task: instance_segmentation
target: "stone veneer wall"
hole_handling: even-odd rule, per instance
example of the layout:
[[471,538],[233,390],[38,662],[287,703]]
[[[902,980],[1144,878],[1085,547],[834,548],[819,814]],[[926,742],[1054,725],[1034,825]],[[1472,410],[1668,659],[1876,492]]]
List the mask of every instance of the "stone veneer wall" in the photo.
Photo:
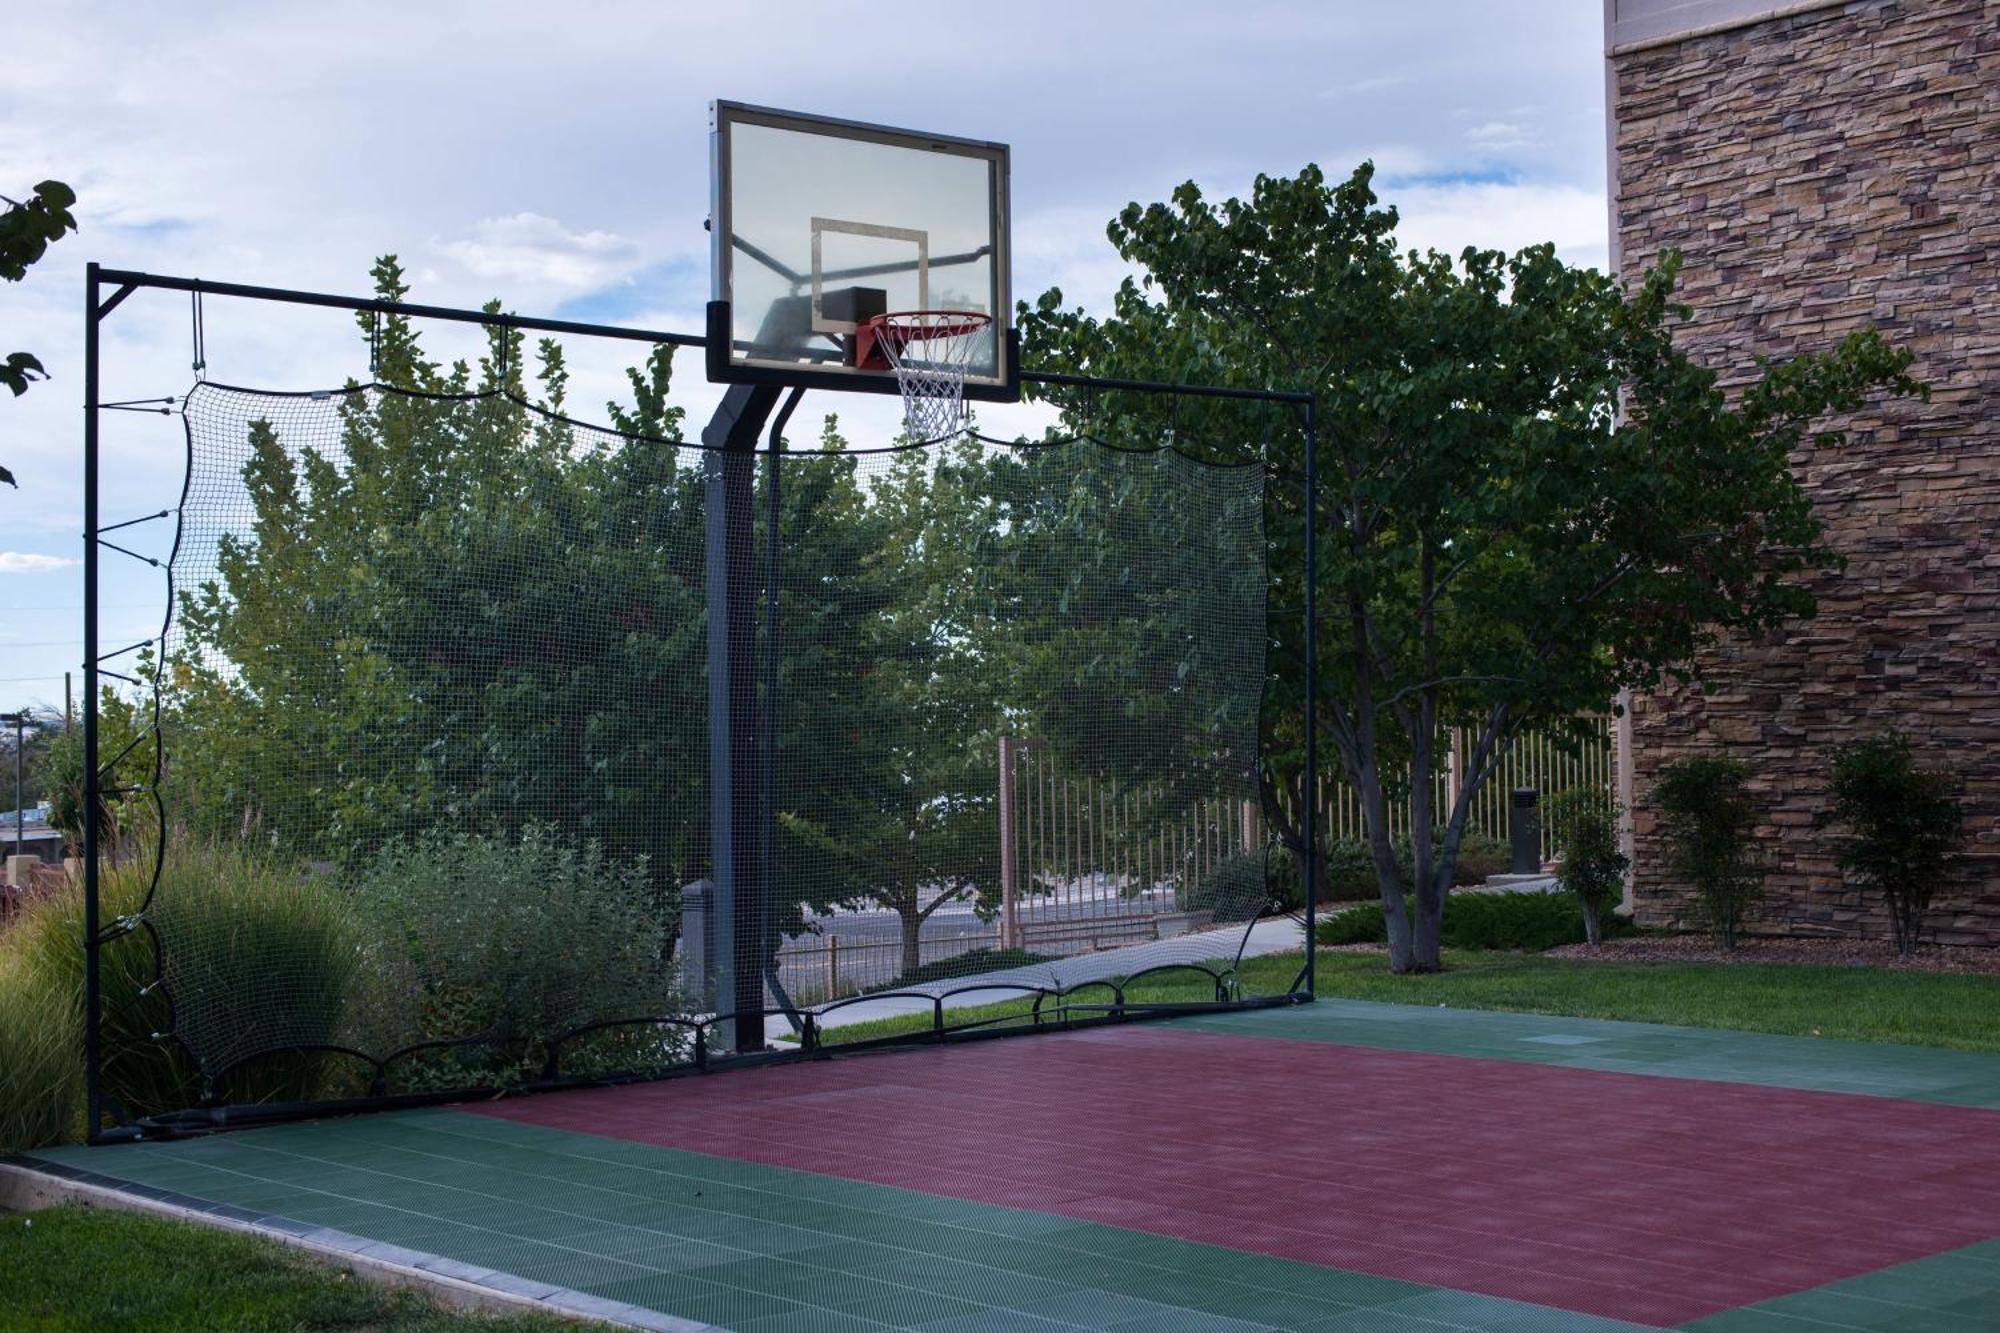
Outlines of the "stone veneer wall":
[[1922,753],[1966,775],[1968,865],[1940,894],[1931,927],[1941,942],[2000,945],[2000,0],[1855,0],[1839,5],[1611,55],[1616,244],[1624,274],[1635,277],[1666,247],[1684,252],[1683,290],[1695,313],[1684,344],[1731,381],[1753,372],[1752,358],[1823,348],[1871,322],[1916,352],[1915,373],[1934,387],[1930,402],[1897,401],[1856,418],[1847,450],[1802,449],[1793,459],[1849,565],[1844,576],[1816,578],[1819,617],[1759,641],[1727,643],[1705,663],[1710,689],[1667,690],[1633,700],[1635,911],[1644,923],[1683,921],[1688,899],[1668,877],[1647,793],[1661,765],[1685,754],[1722,751],[1748,761],[1765,804],[1773,868],[1757,930],[1887,936],[1880,904],[1843,881],[1830,837],[1817,830],[1832,745],[1893,723],[1912,733]]

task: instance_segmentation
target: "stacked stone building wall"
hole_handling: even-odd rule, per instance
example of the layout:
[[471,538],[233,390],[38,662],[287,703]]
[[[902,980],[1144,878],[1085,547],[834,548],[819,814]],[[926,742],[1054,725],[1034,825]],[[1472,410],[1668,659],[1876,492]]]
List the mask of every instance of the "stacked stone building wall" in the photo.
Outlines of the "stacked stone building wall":
[[1755,374],[1755,359],[1826,348],[1871,323],[1916,353],[1914,373],[1933,386],[1929,402],[1897,401],[1858,414],[1845,449],[1801,448],[1793,460],[1847,569],[1813,579],[1820,614],[1760,640],[1729,642],[1703,662],[1708,688],[1665,689],[1632,702],[1636,914],[1644,923],[1685,923],[1689,898],[1668,872],[1648,792],[1662,765],[1689,754],[1726,753],[1750,764],[1763,805],[1771,874],[1754,930],[1803,934],[1888,935],[1883,907],[1841,875],[1834,835],[1822,826],[1833,746],[1893,724],[1910,732],[1923,756],[1964,774],[1968,861],[1936,900],[1934,939],[2000,946],[2000,0],[1853,0],[1752,24],[1610,54],[1615,226],[1621,271],[1635,279],[1668,247],[1683,252],[1682,291],[1695,311],[1682,343],[1731,383]]

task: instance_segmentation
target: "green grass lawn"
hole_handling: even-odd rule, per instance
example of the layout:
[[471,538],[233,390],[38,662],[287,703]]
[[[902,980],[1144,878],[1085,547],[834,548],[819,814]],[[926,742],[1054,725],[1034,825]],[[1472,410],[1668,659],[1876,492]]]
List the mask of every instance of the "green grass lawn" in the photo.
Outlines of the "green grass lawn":
[[391,1291],[260,1238],[116,1210],[68,1207],[0,1217],[0,1328],[41,1333],[261,1333],[265,1330],[388,1333],[572,1333],[602,1326],[537,1315],[486,1316],[450,1311],[411,1291]]
[[[1579,961],[1508,952],[1446,951],[1444,973],[1407,978],[1388,974],[1384,954],[1320,953],[1317,994],[1387,1002],[1488,1009],[1910,1044],[2000,1053],[2000,977],[1833,966]],[[1297,956],[1274,967],[1273,976],[1297,965]]]
[[[1611,1019],[2000,1052],[2000,977],[1924,973],[1863,967],[1745,964],[1589,962],[1502,951],[1446,951],[1441,974],[1398,977],[1388,973],[1385,954],[1322,951],[1316,963],[1319,996]],[[1246,958],[1240,974],[1245,995],[1283,993],[1301,966],[1299,954]],[[1128,993],[1131,1000],[1199,1000],[1213,997],[1200,978],[1150,978]],[[842,1027],[828,1034],[830,1045],[929,1028],[928,1015],[913,1015]],[[984,1021],[1027,1022],[1031,1001],[1022,1000],[949,1011],[953,1024]],[[1077,997],[1084,1002],[1108,1002],[1109,992],[1100,988]]]

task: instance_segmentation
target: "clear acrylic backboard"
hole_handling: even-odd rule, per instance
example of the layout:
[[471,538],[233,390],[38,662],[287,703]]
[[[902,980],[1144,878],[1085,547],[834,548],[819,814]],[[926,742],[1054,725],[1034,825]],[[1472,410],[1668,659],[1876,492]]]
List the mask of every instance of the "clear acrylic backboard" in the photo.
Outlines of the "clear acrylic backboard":
[[708,370],[711,380],[898,392],[894,371],[856,332],[869,317],[905,311],[955,310],[988,315],[992,323],[971,350],[965,397],[991,401],[1019,397],[1013,358],[1008,233],[1008,147],[1002,145],[719,101],[712,105],[711,305]]

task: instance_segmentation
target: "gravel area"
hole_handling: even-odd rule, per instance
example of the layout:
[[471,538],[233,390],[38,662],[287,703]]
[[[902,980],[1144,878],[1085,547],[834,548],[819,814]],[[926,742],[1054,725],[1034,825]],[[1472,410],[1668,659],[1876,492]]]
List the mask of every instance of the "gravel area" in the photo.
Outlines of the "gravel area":
[[1888,941],[1831,938],[1748,939],[1732,951],[1724,951],[1706,936],[1644,936],[1610,940],[1594,950],[1586,945],[1567,945],[1547,951],[1543,956],[1575,960],[1804,964],[1828,966],[1868,966],[1930,972],[2000,975],[2000,948],[1925,945],[1909,958],[1899,958]]

